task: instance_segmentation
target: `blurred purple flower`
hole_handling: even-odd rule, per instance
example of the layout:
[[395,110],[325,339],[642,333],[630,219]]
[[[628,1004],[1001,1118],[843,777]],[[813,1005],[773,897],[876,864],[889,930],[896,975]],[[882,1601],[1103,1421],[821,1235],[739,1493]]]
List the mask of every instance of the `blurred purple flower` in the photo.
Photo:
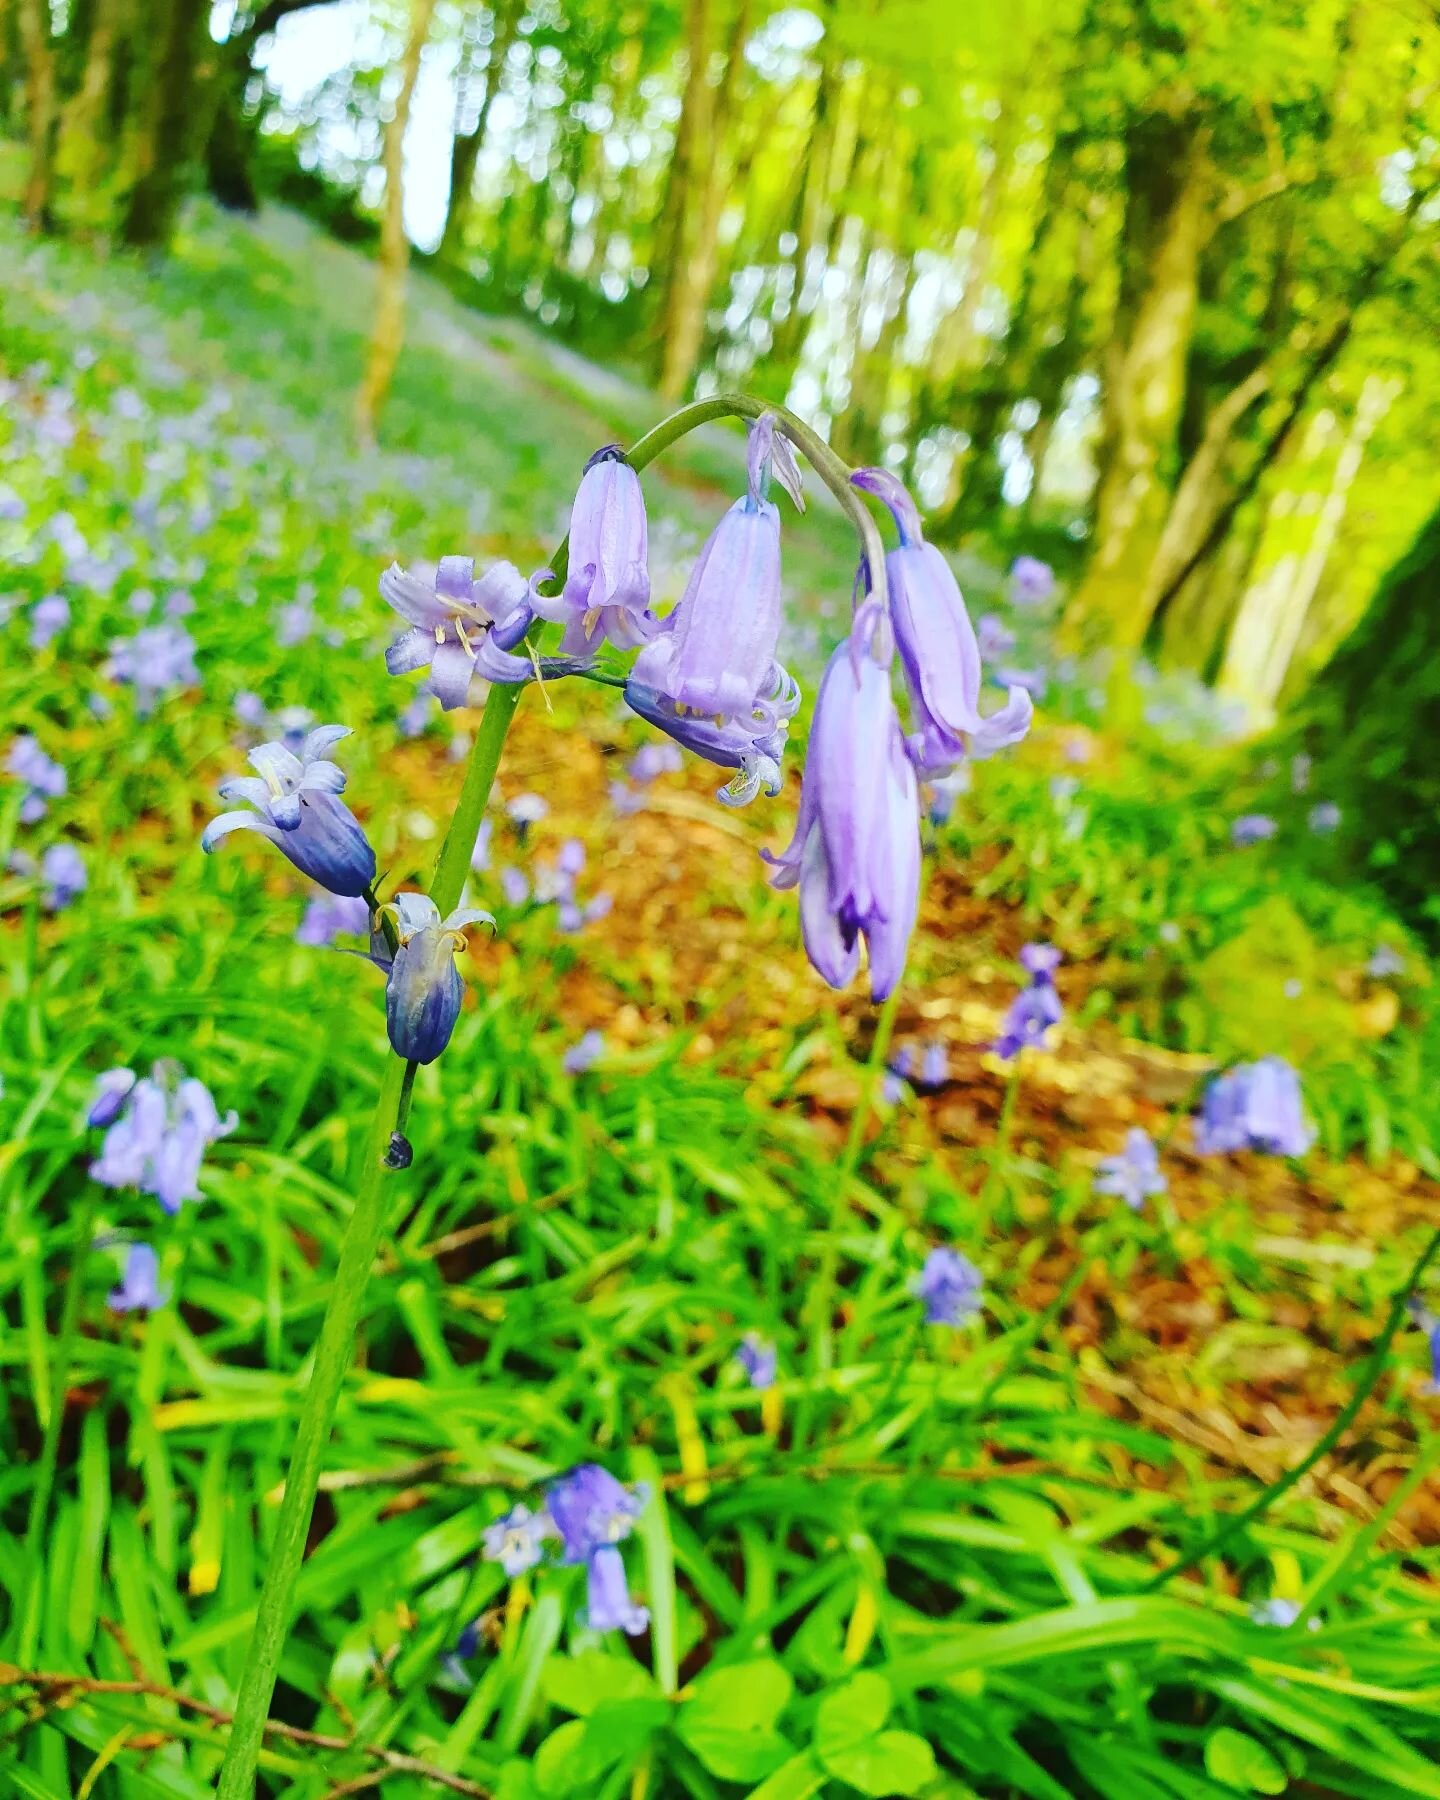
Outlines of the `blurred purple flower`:
[[45,648],[69,626],[71,614],[69,602],[62,594],[52,593],[39,600],[31,610],[31,648],[38,651]]
[[630,1533],[646,1502],[645,1491],[626,1487],[597,1464],[581,1464],[555,1480],[547,1492],[547,1509],[561,1538],[564,1563],[575,1565],[587,1562],[598,1548],[618,1544]]
[[70,843],[58,843],[47,848],[41,858],[40,873],[45,886],[43,903],[47,911],[58,912],[66,909],[86,891],[87,874],[84,862],[77,849]]
[[679,772],[683,767],[683,760],[678,746],[672,743],[644,744],[634,755],[627,766],[627,774],[632,781],[641,786],[647,785],[664,773]]
[[[1271,1597],[1253,1606],[1250,1612],[1251,1622],[1261,1626],[1283,1629],[1291,1628],[1300,1617],[1301,1607],[1299,1603],[1291,1599],[1280,1597]],[[1311,1620],[1312,1629],[1318,1626],[1319,1620]]]
[[579,875],[584,869],[586,864],[586,850],[582,841],[572,837],[563,841],[559,849],[556,860],[558,869],[564,874],[572,878]]
[[1140,1127],[1132,1127],[1127,1133],[1123,1152],[1099,1160],[1094,1187],[1096,1193],[1121,1198],[1133,1211],[1140,1212],[1146,1198],[1166,1192],[1169,1184],[1159,1167],[1158,1151],[1149,1135]]
[[1023,606],[1038,606],[1050,599],[1055,589],[1055,577],[1051,566],[1034,556],[1022,555],[1016,558],[1011,567],[1010,574],[1011,591],[1016,604]]
[[1407,1302],[1407,1308],[1412,1321],[1426,1337],[1431,1363],[1431,1375],[1422,1388],[1422,1392],[1432,1395],[1440,1395],[1440,1320],[1426,1308],[1417,1296],[1412,1295]]
[[543,1559],[543,1542],[557,1536],[556,1526],[545,1507],[535,1512],[523,1504],[516,1504],[510,1511],[483,1530],[483,1559],[499,1563],[506,1577],[515,1578],[537,1565]]
[[151,711],[157,699],[174,690],[198,686],[201,679],[195,661],[195,645],[183,626],[167,623],[144,628],[132,638],[113,641],[106,671],[111,680],[134,688],[137,711],[143,715]]
[[234,713],[241,723],[252,728],[258,728],[264,725],[267,717],[267,710],[263,701],[259,695],[249,691],[240,691],[236,696],[233,705]]
[[[187,1078],[173,1065],[157,1062],[150,1076],[134,1081],[126,1094],[119,1093],[118,1078],[129,1071],[111,1071],[100,1079],[105,1088],[97,1094],[90,1116],[111,1117],[98,1158],[91,1164],[90,1173],[102,1186],[133,1187],[156,1196],[165,1212],[175,1214],[185,1201],[199,1197],[198,1180],[206,1147],[234,1130],[238,1117],[233,1111],[222,1118],[207,1087],[197,1079]],[[119,1096],[119,1114],[110,1114],[107,1103]]]
[[606,1047],[603,1035],[597,1030],[592,1029],[586,1031],[580,1039],[566,1050],[562,1058],[562,1066],[566,1073],[575,1076],[588,1072],[605,1054]]
[[532,604],[540,616],[567,627],[561,646],[562,654],[591,655],[606,638],[621,649],[634,649],[651,639],[657,624],[649,612],[650,589],[647,520],[640,480],[617,444],[597,451],[585,465],[573,505],[569,524],[567,574],[561,593],[550,597],[535,592]]
[[1249,1149],[1290,1157],[1304,1155],[1314,1139],[1304,1120],[1299,1080],[1293,1068],[1281,1058],[1272,1056],[1232,1069],[1212,1082],[1204,1097],[1201,1114],[1194,1122],[1195,1149],[1201,1154],[1220,1154]]
[[481,820],[471,855],[470,862],[471,871],[478,874],[487,872],[490,866],[491,854],[491,844],[494,823],[491,816],[487,815]]
[[530,894],[530,885],[523,872],[511,865],[500,868],[498,879],[504,900],[510,907],[518,907],[525,904]]
[[110,1308],[116,1312],[138,1311],[149,1312],[163,1305],[168,1295],[158,1284],[158,1259],[155,1251],[148,1243],[138,1242],[129,1246],[120,1284],[109,1292],[108,1301]]
[[278,743],[262,744],[249,752],[248,759],[258,775],[228,778],[218,789],[222,798],[244,798],[256,811],[229,811],[212,820],[201,837],[202,850],[211,854],[224,837],[238,830],[252,831],[274,843],[294,866],[334,894],[351,897],[363,895],[375,879],[376,857],[358,821],[338,797],[345,787],[345,775],[325,754],[350,731],[345,726],[318,726],[306,736],[297,755]]
[[1053,983],[1053,974],[1060,961],[1060,953],[1054,947],[1036,943],[1023,946],[1018,959],[1031,977],[1031,983],[1013,999],[1003,1022],[1001,1035],[993,1047],[994,1053],[1008,1061],[1025,1048],[1042,1046],[1048,1029],[1060,1022],[1064,1012]]
[[621,1630],[632,1636],[644,1633],[649,1623],[648,1609],[634,1601],[628,1589],[623,1558],[618,1548],[602,1544],[589,1558],[587,1578],[587,1626],[595,1632]]
[[1007,656],[1015,649],[1016,640],[1015,633],[995,613],[985,613],[978,619],[976,633],[978,651],[983,662],[993,661]]
[[795,833],[788,848],[778,857],[762,852],[777,869],[774,887],[799,887],[802,935],[810,963],[830,986],[843,989],[857,973],[862,935],[869,951],[871,996],[882,1001],[900,979],[917,913],[920,857],[917,787],[893,702],[888,665],[888,634],[874,604],[867,604],[857,616],[851,634],[832,654],[817,696]]
[[506,814],[522,839],[530,826],[541,821],[549,814],[549,804],[538,794],[527,792],[514,797],[506,805]]
[[1374,978],[1386,978],[1403,974],[1406,966],[1404,957],[1392,947],[1382,942],[1376,947],[1367,964],[1367,973]]
[[931,1249],[921,1272],[911,1283],[911,1292],[923,1302],[925,1323],[957,1327],[979,1314],[983,1305],[983,1280],[979,1270],[962,1254],[949,1248]]
[[422,735],[433,721],[436,702],[434,695],[422,689],[397,716],[396,723],[401,738],[411,739]]
[[970,790],[973,778],[970,764],[966,762],[958,765],[949,774],[932,779],[929,783],[928,819],[937,828],[946,825],[952,817],[957,798]]
[[13,739],[7,759],[7,770],[25,784],[27,790],[22,800],[19,815],[21,823],[34,823],[47,814],[49,800],[63,796],[67,792],[68,780],[65,769],[46,754],[33,736],[26,734]]
[[932,1091],[944,1085],[948,1079],[949,1073],[948,1053],[943,1041],[933,1040],[925,1046],[915,1084],[924,1091]]
[[775,1346],[761,1338],[757,1332],[752,1331],[745,1334],[735,1353],[735,1359],[747,1377],[752,1388],[763,1391],[773,1386],[777,1376],[778,1358]]
[[311,898],[295,935],[295,942],[308,947],[330,947],[339,934],[368,937],[371,927],[369,903],[363,897],[326,894]]
[[1309,829],[1313,832],[1321,835],[1332,833],[1340,826],[1343,817],[1341,808],[1335,802],[1320,802],[1311,809],[1308,816]]
[[1290,772],[1292,791],[1298,795],[1306,793],[1309,789],[1313,770],[1313,760],[1311,756],[1302,752],[1295,755],[1292,759]]
[[1002,710],[985,718],[978,709],[982,677],[981,658],[976,635],[954,574],[940,551],[923,539],[918,511],[904,486],[887,470],[871,468],[855,472],[852,484],[880,499],[893,515],[899,534],[899,547],[885,556],[891,616],[916,728],[906,747],[918,770],[927,776],[947,772],[968,755],[983,757],[1020,740],[1029,729],[1034,709],[1028,694],[1013,689]]
[[1230,835],[1233,844],[1238,847],[1245,847],[1274,837],[1278,828],[1274,819],[1262,814],[1252,814],[1238,817],[1232,822]]
[[137,1078],[134,1071],[128,1068],[113,1068],[97,1077],[86,1119],[89,1128],[104,1128],[112,1124],[119,1115],[136,1084]]
[[429,667],[428,687],[447,711],[464,704],[480,650],[494,632],[500,649],[511,651],[529,628],[533,615],[529,602],[529,585],[512,563],[498,562],[476,580],[472,558],[461,556],[441,557],[430,583],[394,563],[379,580],[382,597],[408,621],[409,628],[393,641],[386,653],[386,667],[393,676]]

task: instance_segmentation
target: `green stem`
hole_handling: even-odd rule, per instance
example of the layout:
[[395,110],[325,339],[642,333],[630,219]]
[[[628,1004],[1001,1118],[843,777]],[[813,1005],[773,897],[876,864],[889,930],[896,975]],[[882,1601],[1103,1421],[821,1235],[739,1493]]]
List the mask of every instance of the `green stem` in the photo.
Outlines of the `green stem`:
[[1024,1052],[1019,1052],[1013,1061],[997,1126],[996,1138],[992,1147],[987,1175],[980,1194],[980,1207],[987,1211],[1008,1160],[1015,1111],[1021,1084],[1021,1058]]
[[[300,1415],[278,1521],[236,1702],[234,1721],[217,1789],[217,1800],[255,1800],[257,1764],[309,1530],[323,1458],[344,1378],[350,1363],[368,1282],[387,1214],[384,1162],[410,1065],[392,1053],[386,1061],[376,1106],[367,1134],[359,1188],[345,1233]],[[480,822],[497,771],[505,738],[522,689],[492,686],[455,811],[436,869],[430,895],[443,917],[458,905]]]
[[32,1491],[21,1567],[30,1572],[20,1629],[16,1660],[27,1666],[33,1659],[38,1641],[45,1570],[42,1552],[57,1471],[60,1438],[84,1286],[84,1278],[91,1246],[100,1191],[95,1182],[87,1182],[77,1215],[73,1263],[63,1302],[59,1339],[50,1371],[48,1410],[40,1459]]
[[1440,1229],[1435,1230],[1403,1285],[1397,1290],[1380,1337],[1350,1399],[1331,1426],[1301,1462],[1261,1494],[1249,1507],[1229,1518],[1200,1544],[1143,1584],[1140,1593],[1153,1592],[1217,1552],[1230,1538],[1262,1517],[1281,1497],[1295,1487],[1335,1446],[1353,1422],[1377,1384],[1387,1364],[1390,1348],[1403,1320],[1408,1299],[1415,1291],[1440,1246]]

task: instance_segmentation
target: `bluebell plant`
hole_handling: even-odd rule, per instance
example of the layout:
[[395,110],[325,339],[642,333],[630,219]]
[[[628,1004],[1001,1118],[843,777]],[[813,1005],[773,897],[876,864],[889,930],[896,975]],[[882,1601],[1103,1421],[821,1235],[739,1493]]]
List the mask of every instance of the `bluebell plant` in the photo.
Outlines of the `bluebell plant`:
[[1195,1149],[1201,1154],[1224,1154],[1248,1149],[1288,1157],[1300,1157],[1310,1148],[1314,1135],[1305,1120],[1298,1074],[1284,1059],[1272,1055],[1252,1063],[1241,1064],[1216,1078],[1208,1087],[1194,1125]]
[[1019,961],[1030,977],[1029,983],[1013,1000],[1004,1018],[1001,1035],[994,1045],[995,1054],[1007,1060],[1017,1057],[1023,1048],[1043,1046],[1050,1029],[1062,1020],[1063,1010],[1054,982],[1054,973],[1061,959],[1059,951],[1052,946],[1032,942],[1021,949]]
[[[417,675],[445,711],[484,701],[457,807],[428,894],[381,895],[371,841],[341,796],[346,779],[329,754],[346,730],[335,724],[250,750],[253,775],[230,778],[220,794],[247,803],[212,820],[201,841],[207,852],[238,830],[262,836],[334,900],[365,903],[372,961],[384,968],[391,1049],[309,1385],[218,1792],[221,1800],[247,1800],[315,1493],[320,1448],[330,1428],[385,1212],[381,1172],[412,1160],[405,1132],[416,1067],[442,1054],[461,1010],[464,989],[456,960],[467,926],[489,918],[464,899],[467,879],[490,874],[491,846],[480,830],[514,709],[528,684],[575,676],[620,690],[631,713],[664,735],[633,759],[631,778],[643,786],[687,751],[729,772],[718,798],[735,807],[782,792],[784,752],[802,691],[785,664],[780,493],[803,506],[797,449],[832,493],[861,540],[852,618],[819,683],[791,845],[770,857],[776,887],[798,889],[801,936],[813,967],[835,988],[849,985],[868,952],[870,994],[881,1001],[899,986],[919,906],[921,780],[961,780],[969,760],[1015,743],[1030,725],[1032,698],[1016,687],[994,714],[981,712],[982,655],[958,585],[901,484],[883,470],[851,470],[797,417],[744,396],[720,396],[682,409],[629,449],[604,445],[582,467],[565,545],[530,577],[503,561],[480,573],[464,554],[383,573],[379,590],[405,626],[385,654],[391,674]],[[486,1552],[514,1573],[536,1565],[553,1530],[564,1562],[585,1566],[591,1627],[639,1632],[647,1615],[628,1592],[620,1546],[642,1502],[602,1470],[588,1464],[552,1484],[541,1510],[515,1509],[486,1533]],[[728,415],[749,421],[744,490],[710,533],[676,605],[663,615],[653,610],[641,469],[696,425]],[[607,908],[608,896],[575,894],[584,854],[577,845],[547,869],[496,868],[494,877],[511,906],[526,903],[534,881],[566,930]],[[955,1253],[934,1253],[918,1291],[934,1319],[956,1324],[980,1307],[979,1275]],[[147,689],[195,678],[175,636],[118,646],[112,672]],[[321,943],[357,925],[359,911],[308,913],[302,936]],[[895,521],[900,542],[888,555],[866,496],[878,497]],[[603,1045],[589,1033],[563,1059],[573,1075],[592,1065]],[[756,1344],[746,1365],[756,1386],[773,1378],[773,1351]],[[535,795],[526,815],[511,807],[517,842],[545,801]]]
[[1119,1197],[1136,1213],[1142,1210],[1146,1199],[1167,1192],[1168,1182],[1159,1165],[1159,1152],[1149,1134],[1142,1127],[1133,1127],[1127,1132],[1123,1151],[1101,1159],[1097,1167],[1094,1189],[1097,1194]]

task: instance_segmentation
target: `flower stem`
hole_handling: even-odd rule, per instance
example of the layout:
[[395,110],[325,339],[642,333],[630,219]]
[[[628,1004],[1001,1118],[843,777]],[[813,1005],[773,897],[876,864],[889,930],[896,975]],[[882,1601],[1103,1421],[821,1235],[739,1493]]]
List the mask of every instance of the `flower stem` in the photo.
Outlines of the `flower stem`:
[[88,1181],[76,1217],[75,1250],[62,1309],[59,1339],[49,1373],[48,1408],[41,1454],[31,1495],[21,1568],[31,1571],[20,1627],[16,1659],[23,1664],[32,1661],[38,1641],[45,1570],[42,1551],[57,1471],[60,1438],[84,1284],[99,1198],[99,1186]]
[[1404,1283],[1395,1294],[1382,1332],[1347,1405],[1300,1463],[1264,1491],[1246,1509],[1230,1517],[1203,1541],[1150,1579],[1137,1591],[1144,1593],[1155,1591],[1217,1552],[1232,1536],[1259,1520],[1281,1497],[1295,1487],[1334,1447],[1352,1424],[1384,1372],[1394,1339],[1405,1316],[1406,1304],[1440,1247],[1440,1229],[1435,1230]]
[[[376,1107],[367,1133],[361,1175],[304,1396],[281,1507],[237,1698],[233,1725],[216,1792],[218,1800],[255,1800],[257,1765],[307,1539],[324,1452],[359,1325],[367,1285],[387,1215],[385,1160],[410,1065],[392,1053],[386,1060]],[[430,895],[443,917],[458,905],[478,830],[521,689],[492,686],[459,798],[436,869]],[[62,1337],[61,1363],[67,1359]]]

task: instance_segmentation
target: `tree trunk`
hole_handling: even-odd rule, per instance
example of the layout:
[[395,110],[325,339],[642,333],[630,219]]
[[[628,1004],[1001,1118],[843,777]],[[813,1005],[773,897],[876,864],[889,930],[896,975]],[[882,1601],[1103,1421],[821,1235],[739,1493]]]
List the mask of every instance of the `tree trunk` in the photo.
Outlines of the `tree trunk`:
[[385,202],[379,245],[377,303],[366,367],[356,402],[357,424],[362,441],[373,442],[377,420],[391,385],[403,341],[405,291],[410,249],[404,226],[404,144],[423,53],[437,0],[412,0],[408,33],[401,64],[401,78],[394,111],[384,138]]
[[170,0],[162,16],[160,48],[141,93],[138,127],[132,146],[132,181],[120,228],[120,239],[131,248],[151,249],[168,245],[181,197],[187,184],[188,165],[194,144],[193,125],[202,84],[197,76],[202,54],[208,43],[209,0]]
[[56,91],[55,63],[47,0],[19,0],[19,36],[26,69],[26,104],[29,163],[22,203],[26,223],[33,232],[50,230]]
[[501,89],[505,66],[524,13],[524,0],[498,0],[492,15],[492,40],[485,67],[475,125],[468,133],[457,130],[452,143],[449,194],[446,218],[438,253],[441,260],[453,263],[461,261],[468,223],[473,209],[474,175],[484,143],[491,108]]
[[1185,375],[1198,298],[1199,259],[1211,225],[1208,202],[1211,173],[1204,134],[1172,126],[1162,133],[1146,132],[1130,145],[1131,212],[1141,216],[1127,226],[1127,236],[1143,261],[1129,272],[1128,328],[1107,369],[1107,454],[1096,499],[1095,549],[1087,573],[1065,613],[1065,631],[1072,641],[1107,641],[1134,648],[1144,640],[1151,616],[1143,602],[1145,578],[1157,548],[1167,511],[1169,474],[1185,392]]
[[[821,50],[821,63],[807,141],[795,188],[795,205],[790,225],[796,241],[790,256],[793,283],[784,315],[774,320],[770,359],[779,370],[790,371],[800,356],[811,310],[804,303],[818,273],[811,266],[817,247],[828,238],[838,153],[845,142],[853,152],[853,135],[841,140],[844,82],[842,62],[835,43],[836,0],[822,0],[825,32]],[[847,162],[842,180],[849,178]]]
[[116,152],[111,124],[118,110],[112,97],[118,71],[117,59],[121,30],[132,28],[124,0],[94,0],[83,66],[76,89],[62,110],[55,165],[57,175],[74,198],[75,209],[88,215],[86,222],[98,226],[106,222],[102,216],[106,201],[101,189],[101,174],[105,161]]

